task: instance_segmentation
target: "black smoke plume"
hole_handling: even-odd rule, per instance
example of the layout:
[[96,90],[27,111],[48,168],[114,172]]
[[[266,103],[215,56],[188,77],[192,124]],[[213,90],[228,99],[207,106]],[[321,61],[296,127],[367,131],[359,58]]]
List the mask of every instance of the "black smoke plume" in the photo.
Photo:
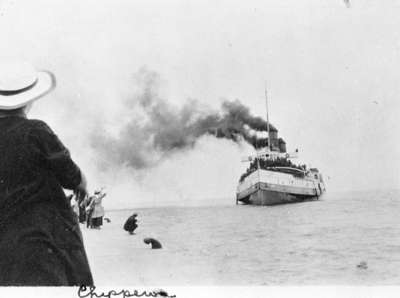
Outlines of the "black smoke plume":
[[[204,108],[195,100],[191,99],[182,107],[178,108],[170,104],[159,96],[159,89],[160,79],[158,74],[142,68],[135,76],[136,87],[137,91],[125,103],[125,109],[133,115],[128,122],[124,125],[117,136],[111,136],[100,127],[91,135],[91,144],[96,150],[102,152],[104,163],[123,164],[138,169],[150,166],[173,153],[185,149],[192,148],[200,137],[208,134],[218,138],[223,138],[231,140],[237,143],[245,141],[255,147],[261,147],[267,145],[267,138],[258,138],[256,132],[267,131],[267,122],[261,118],[251,115],[249,109],[237,100],[223,102],[219,111],[211,111]],[[270,131],[278,131],[274,126],[270,124]],[[136,117],[137,111],[141,111],[142,117]]]

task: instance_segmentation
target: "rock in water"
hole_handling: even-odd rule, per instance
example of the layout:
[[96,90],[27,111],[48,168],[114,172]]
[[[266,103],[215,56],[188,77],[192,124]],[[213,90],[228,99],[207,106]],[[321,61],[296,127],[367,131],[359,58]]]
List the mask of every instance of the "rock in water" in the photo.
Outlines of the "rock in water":
[[144,243],[149,244],[151,244],[151,248],[154,249],[161,249],[162,247],[161,243],[157,240],[153,238],[145,238],[144,241]]

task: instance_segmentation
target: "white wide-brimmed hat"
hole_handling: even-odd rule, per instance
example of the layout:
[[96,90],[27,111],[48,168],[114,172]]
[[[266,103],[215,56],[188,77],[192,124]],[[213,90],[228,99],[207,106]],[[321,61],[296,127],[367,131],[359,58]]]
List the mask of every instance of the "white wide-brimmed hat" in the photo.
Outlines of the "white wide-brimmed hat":
[[19,61],[0,61],[0,110],[11,110],[23,107],[47,94],[56,87],[56,81],[55,77],[51,72],[43,70],[39,71],[34,68],[33,66],[28,63]]

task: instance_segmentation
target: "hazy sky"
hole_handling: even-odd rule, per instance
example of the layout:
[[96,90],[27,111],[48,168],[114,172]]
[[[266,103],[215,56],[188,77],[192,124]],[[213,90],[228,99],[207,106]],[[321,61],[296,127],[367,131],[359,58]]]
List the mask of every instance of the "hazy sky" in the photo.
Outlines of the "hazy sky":
[[91,189],[104,184],[109,191],[108,207],[136,206],[141,204],[162,205],[168,201],[213,199],[234,201],[236,182],[247,165],[240,162],[241,158],[252,151],[248,145],[239,146],[229,141],[207,137],[200,139],[194,149],[174,154],[155,167],[140,171],[122,167],[99,170],[97,153],[91,149],[87,135],[96,128],[108,134],[117,134],[119,127],[132,115],[125,112],[124,103],[137,87],[133,78],[143,68],[158,73],[160,81],[159,92],[162,98],[179,107],[192,98],[211,108],[217,108],[224,99],[239,99],[256,115],[265,117],[264,85],[267,80],[270,99],[270,119],[286,142],[289,151],[299,148],[303,162],[319,168],[326,178],[329,192],[383,188],[398,188],[400,149],[397,133],[399,129],[400,59],[400,6],[398,1],[352,0],[349,9],[342,0],[220,1],[139,1],[129,0],[57,1],[10,1],[0,0],[0,54],[31,60],[36,66],[54,71],[58,79],[57,90],[34,106],[31,116],[46,120],[70,149],[73,156],[88,175]]

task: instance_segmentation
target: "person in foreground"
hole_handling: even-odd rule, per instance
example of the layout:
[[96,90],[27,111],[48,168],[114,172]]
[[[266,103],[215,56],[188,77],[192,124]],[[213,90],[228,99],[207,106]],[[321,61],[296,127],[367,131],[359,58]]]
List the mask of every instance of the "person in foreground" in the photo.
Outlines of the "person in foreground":
[[26,116],[33,101],[49,93],[55,86],[55,76],[47,71],[36,71],[30,64],[6,62],[0,62],[0,285],[21,286],[56,286],[93,285],[93,280],[85,250],[79,225],[62,188],[73,190],[82,197],[86,194],[86,181],[83,174],[71,158],[69,152],[48,125],[44,121],[27,119]]

